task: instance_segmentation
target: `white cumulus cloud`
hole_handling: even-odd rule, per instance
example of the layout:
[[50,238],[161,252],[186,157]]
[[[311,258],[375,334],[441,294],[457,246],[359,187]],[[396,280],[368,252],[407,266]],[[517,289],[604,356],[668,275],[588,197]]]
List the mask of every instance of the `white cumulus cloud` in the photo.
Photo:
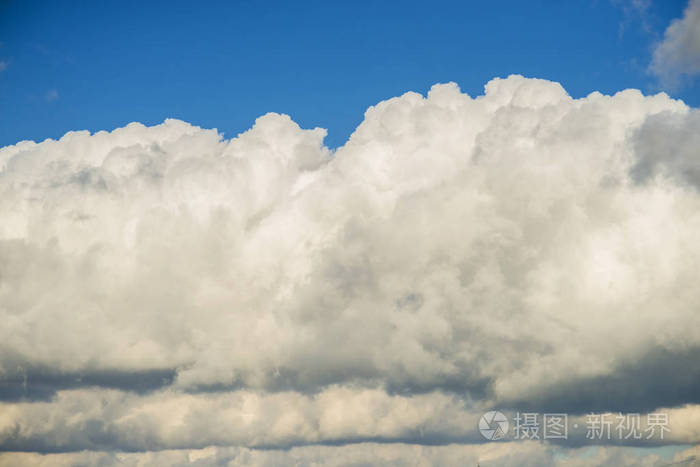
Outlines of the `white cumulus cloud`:
[[412,92],[374,105],[346,144],[333,152],[323,145],[324,129],[303,130],[286,115],[267,114],[235,139],[173,119],[149,128],[137,123],[109,132],[70,132],[57,141],[23,142],[0,149],[0,419],[0,446],[23,451],[81,451],[202,449],[213,444],[248,449],[345,442],[481,443],[474,423],[486,409],[585,412],[683,410],[675,423],[678,443],[700,443],[696,404],[700,403],[700,290],[696,286],[700,265],[699,111],[665,95],[645,96],[634,90],[573,100],[558,83],[513,76],[488,82],[483,96],[469,97],[454,84],[435,85],[425,97]]

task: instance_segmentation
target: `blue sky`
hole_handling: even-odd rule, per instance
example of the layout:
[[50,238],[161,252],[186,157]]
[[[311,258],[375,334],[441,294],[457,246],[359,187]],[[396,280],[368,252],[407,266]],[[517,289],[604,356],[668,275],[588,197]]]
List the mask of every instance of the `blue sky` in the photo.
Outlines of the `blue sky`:
[[[326,142],[331,146],[341,145],[361,120],[366,107],[409,90],[425,92],[433,83],[455,81],[470,95],[479,95],[488,79],[513,73],[559,81],[576,98],[597,90],[608,94],[631,87],[654,93],[660,87],[647,71],[653,44],[661,39],[670,20],[681,16],[685,1],[654,2],[646,12],[640,12],[629,2],[604,0],[469,2],[440,0],[432,2],[403,2],[401,6],[387,2],[211,2],[194,8],[192,2],[0,2],[0,60],[5,64],[0,75],[0,146],[27,139],[57,138],[71,129],[110,130],[133,121],[156,124],[171,116],[206,127],[216,127],[230,137],[250,127],[255,118],[269,111],[287,113],[303,127],[321,126],[330,130]],[[686,86],[670,93],[697,107],[700,103],[700,87]]]

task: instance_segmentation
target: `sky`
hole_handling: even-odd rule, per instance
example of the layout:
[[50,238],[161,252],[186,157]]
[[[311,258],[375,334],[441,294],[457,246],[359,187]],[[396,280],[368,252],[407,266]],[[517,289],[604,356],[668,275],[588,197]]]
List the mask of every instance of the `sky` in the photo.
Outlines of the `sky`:
[[208,2],[196,7],[190,2],[42,2],[3,0],[0,4],[0,56],[4,69],[0,74],[0,146],[23,140],[57,139],[70,129],[109,130],[136,121],[151,125],[173,117],[208,128],[217,128],[230,138],[249,128],[256,117],[271,111],[288,114],[303,127],[328,128],[327,146],[340,147],[362,120],[365,109],[379,101],[409,91],[426,92],[433,84],[454,81],[469,95],[480,95],[487,80],[515,73],[560,82],[574,98],[596,91],[608,94],[631,87],[652,94],[662,89],[694,106],[700,105],[700,87],[692,82],[680,87],[662,85],[649,68],[653,51],[671,20],[682,16],[685,1],[576,0],[568,2],[550,0],[482,2],[445,1],[425,2],[334,2],[316,1],[294,2]]
[[0,2],[0,465],[264,466],[291,465],[451,465],[576,467],[700,466],[700,241],[700,2],[598,1],[594,2],[412,3],[397,7],[359,3],[149,3],[100,2]]

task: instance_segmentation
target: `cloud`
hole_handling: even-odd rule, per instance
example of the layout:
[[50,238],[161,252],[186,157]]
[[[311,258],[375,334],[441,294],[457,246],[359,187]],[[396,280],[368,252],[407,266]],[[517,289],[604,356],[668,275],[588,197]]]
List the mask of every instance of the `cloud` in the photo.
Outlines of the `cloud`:
[[637,157],[637,161],[632,171],[632,176],[638,180],[645,180],[657,176],[673,177],[679,183],[685,183],[700,190],[700,155],[697,149],[700,145],[700,111],[694,109],[687,116],[679,117],[678,115],[662,113],[649,118],[638,131],[635,150]]
[[663,85],[669,88],[674,88],[680,85],[683,79],[691,79],[700,74],[700,0],[690,0],[685,10],[682,18],[673,20],[666,30],[662,41],[656,45],[650,69],[660,80]]
[[639,23],[645,33],[651,33],[651,28],[649,23],[651,0],[612,0],[611,3],[622,10],[623,16],[618,28],[618,34],[620,38],[624,35],[631,22]]
[[[138,452],[177,449],[202,449],[208,446],[243,446],[253,449],[282,449],[313,444],[333,446],[369,442],[394,443],[399,442],[418,445],[480,444],[486,442],[477,428],[482,411],[466,405],[462,397],[437,391],[425,394],[391,395],[380,389],[345,386],[330,386],[312,396],[293,391],[265,392],[246,390],[190,394],[169,389],[143,394],[97,388],[62,390],[50,401],[0,403],[0,441],[5,451],[36,452],[62,452],[116,450]],[[641,447],[652,447],[660,444],[691,445],[700,443],[700,405],[687,405],[679,408],[663,408],[656,413],[668,414],[669,428],[661,441],[659,431],[652,433],[647,422],[647,413],[640,414],[640,438],[617,441],[615,415],[606,416],[613,423],[611,437],[588,439],[588,416],[571,416],[568,438],[557,442],[562,449],[600,444],[626,444]],[[516,412],[504,411],[509,420],[515,420]],[[512,428],[505,439],[513,440],[515,435]]]
[[45,98],[47,102],[52,102],[58,99],[59,95],[56,89],[51,89],[46,93]]
[[677,454],[677,461],[683,464],[671,464],[665,459],[656,454],[615,447],[606,447],[593,450],[589,449],[564,450],[535,442],[499,443],[485,445],[468,445],[424,446],[399,443],[394,444],[362,443],[343,446],[310,446],[296,447],[286,450],[259,450],[236,447],[211,447],[195,450],[167,450],[150,453],[137,453],[87,452],[41,455],[30,453],[0,453],[0,466],[37,466],[110,465],[131,466],[191,465],[206,466],[273,466],[286,465],[313,466],[317,465],[340,466],[358,465],[423,466],[480,465],[484,467],[583,467],[615,465],[621,467],[660,467],[672,465],[694,466],[691,451]]
[[471,98],[453,84],[435,85],[426,97],[411,92],[368,108],[364,120],[344,146],[332,152],[323,145],[324,129],[303,130],[287,116],[271,113],[259,118],[250,130],[228,141],[217,132],[172,119],[150,128],[137,123],[109,132],[70,132],[58,141],[23,142],[0,149],[0,398],[0,447],[38,451],[200,449],[215,444],[249,449],[370,442],[434,445],[483,442],[475,427],[480,413],[494,407],[505,411],[565,409],[577,417],[591,411],[683,410],[671,422],[678,443],[700,443],[697,413],[700,290],[696,287],[700,257],[700,198],[696,171],[698,112],[664,94],[645,96],[634,90],[573,100],[558,83],[513,76],[488,82],[483,96]]
[[8,67],[8,63],[4,61],[0,60],[0,72],[1,72],[5,71]]

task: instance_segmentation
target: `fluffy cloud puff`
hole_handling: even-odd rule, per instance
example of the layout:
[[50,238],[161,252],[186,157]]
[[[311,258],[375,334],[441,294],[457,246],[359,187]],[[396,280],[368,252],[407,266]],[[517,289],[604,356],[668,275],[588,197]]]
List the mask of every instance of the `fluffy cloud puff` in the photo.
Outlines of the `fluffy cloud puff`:
[[[491,407],[582,413],[592,410],[646,411],[700,402],[700,290],[696,286],[700,262],[699,112],[662,94],[646,97],[634,90],[573,100],[558,83],[513,76],[488,82],[483,96],[472,98],[451,84],[433,86],[426,98],[413,92],[372,106],[348,143],[333,152],[323,145],[324,129],[303,130],[285,115],[267,114],[233,140],[174,119],[151,128],[135,123],[109,133],[70,132],[58,141],[23,142],[0,149],[0,397],[7,407],[0,443],[22,449],[135,448],[126,435],[140,433],[141,449],[196,447],[219,443],[258,447],[266,434],[220,439],[211,431],[193,447],[190,436],[163,437],[156,413],[195,408],[219,397],[259,397],[251,416],[258,421],[287,416],[289,436],[276,438],[275,446],[338,441],[344,435],[320,429],[317,402],[327,396],[350,415],[351,394],[373,394],[382,401],[371,424],[351,417],[342,425],[351,438],[420,442],[416,427],[433,424],[433,442],[472,441],[473,428],[439,415],[448,407],[474,414]],[[75,403],[72,410],[44,410],[40,404],[64,404],[71,397],[127,398],[97,431],[105,437],[91,441],[95,423],[78,424],[67,439],[54,432],[29,429],[54,412],[61,427],[75,414],[99,409],[99,403]],[[136,405],[154,416],[124,435],[117,429]],[[165,393],[180,401],[169,410],[155,401]],[[697,443],[697,425],[686,426],[684,442]],[[174,421],[173,433],[186,433],[191,419]],[[287,411],[281,395],[299,402]],[[429,411],[435,419],[409,419]]]

